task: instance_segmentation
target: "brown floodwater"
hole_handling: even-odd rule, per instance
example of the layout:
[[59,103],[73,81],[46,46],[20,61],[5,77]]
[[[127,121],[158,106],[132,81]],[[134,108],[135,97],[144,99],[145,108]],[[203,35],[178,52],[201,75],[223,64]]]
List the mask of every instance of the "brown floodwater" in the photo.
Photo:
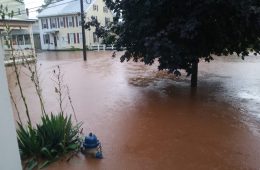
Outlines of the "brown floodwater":
[[[52,70],[59,64],[64,74],[64,83],[69,85],[71,95],[78,119],[83,122],[84,133],[94,132],[103,144],[104,159],[98,160],[80,155],[67,162],[59,161],[50,165],[47,169],[78,170],[86,169],[101,170],[121,170],[125,169],[134,170],[144,169],[153,170],[161,169],[166,170],[191,170],[242,170],[246,169],[259,170],[260,164],[260,57],[249,56],[244,61],[234,56],[224,57],[215,57],[214,61],[208,64],[202,61],[199,66],[199,79],[197,91],[190,89],[189,79],[184,74],[178,78],[161,71],[157,72],[157,65],[146,66],[141,63],[120,63],[119,55],[123,53],[118,53],[116,58],[111,58],[112,52],[88,52],[88,62],[81,61],[82,52],[43,52],[38,54],[38,63],[40,67],[41,83],[47,111],[57,113],[59,109],[53,81]],[[25,94],[26,94],[32,119],[37,122],[40,117],[40,109],[35,91],[26,71],[22,68],[20,72]],[[9,85],[13,92],[14,97],[19,107],[23,107],[15,82],[13,69],[8,66],[7,71]],[[68,103],[64,102],[64,107],[68,113],[72,113]],[[22,119],[26,122],[26,116],[22,112]]]

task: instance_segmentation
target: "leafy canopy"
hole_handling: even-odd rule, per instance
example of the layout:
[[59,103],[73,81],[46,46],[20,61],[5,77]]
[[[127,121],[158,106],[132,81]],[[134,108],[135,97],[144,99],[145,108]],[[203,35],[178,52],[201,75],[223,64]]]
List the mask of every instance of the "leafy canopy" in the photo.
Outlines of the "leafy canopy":
[[197,62],[202,58],[209,62],[212,58],[212,54],[219,55],[227,55],[236,53],[243,58],[251,51],[259,54],[260,48],[260,0],[105,0],[107,7],[115,12],[113,30],[118,36],[116,42],[117,48],[126,47],[126,53],[121,57],[121,61],[128,60],[132,58],[136,61],[142,61],[147,64],[153,64],[156,58],[159,62],[159,69],[166,69],[177,74],[179,69],[184,69],[191,74],[192,63]]

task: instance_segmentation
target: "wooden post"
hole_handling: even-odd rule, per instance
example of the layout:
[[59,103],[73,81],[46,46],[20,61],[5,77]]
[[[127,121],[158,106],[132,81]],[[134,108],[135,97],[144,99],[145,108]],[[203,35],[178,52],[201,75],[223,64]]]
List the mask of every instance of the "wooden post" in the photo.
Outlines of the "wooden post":
[[84,11],[83,0],[80,0],[81,14],[81,20],[82,34],[83,49],[83,58],[85,62],[87,60],[86,49],[86,43],[85,30],[84,26],[85,22],[85,16]]

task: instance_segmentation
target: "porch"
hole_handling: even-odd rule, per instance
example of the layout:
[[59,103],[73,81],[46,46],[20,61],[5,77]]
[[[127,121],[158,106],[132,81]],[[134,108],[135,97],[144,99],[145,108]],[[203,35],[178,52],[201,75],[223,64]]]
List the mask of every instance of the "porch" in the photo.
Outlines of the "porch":
[[[9,20],[0,20],[0,39],[2,46],[4,50],[4,61],[6,65],[10,64],[13,62],[13,58],[11,57],[15,57],[16,62],[20,63],[24,61],[26,59],[30,61],[34,61],[36,56],[35,53],[34,40],[33,35],[32,26],[35,21],[36,20],[28,20],[13,19]],[[6,43],[7,36],[11,42],[12,48],[8,47]],[[10,27],[10,31],[6,31],[6,26]]]

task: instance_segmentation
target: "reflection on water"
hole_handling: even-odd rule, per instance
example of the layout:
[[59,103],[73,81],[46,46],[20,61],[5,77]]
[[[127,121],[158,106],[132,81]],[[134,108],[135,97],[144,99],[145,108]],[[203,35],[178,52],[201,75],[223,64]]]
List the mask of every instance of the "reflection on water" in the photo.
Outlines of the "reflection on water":
[[[135,169],[228,169],[256,169],[260,167],[259,159],[260,155],[260,80],[258,74],[260,70],[260,59],[250,56],[244,61],[232,56],[220,58],[216,57],[214,62],[209,64],[201,62],[200,67],[198,89],[190,90],[189,79],[184,75],[178,78],[163,71],[157,71],[157,65],[145,66],[141,63],[120,63],[119,58],[112,58],[112,52],[88,52],[88,61],[83,63],[80,52],[44,52],[39,54],[38,64],[41,65],[41,79],[47,112],[57,112],[58,108],[54,90],[53,83],[50,78],[52,70],[59,64],[64,73],[64,80],[70,86],[71,94],[78,118],[84,122],[85,133],[92,131],[100,138],[103,144],[105,159],[101,160],[86,159],[81,155],[68,163],[64,162],[56,162],[47,169]],[[22,78],[33,119],[39,120],[40,115],[34,90],[29,78],[25,75],[26,71],[21,69]],[[22,107],[12,68],[8,66],[7,73],[10,86],[20,107]],[[24,114],[22,120],[27,121]],[[65,105],[70,114],[69,106]]]

